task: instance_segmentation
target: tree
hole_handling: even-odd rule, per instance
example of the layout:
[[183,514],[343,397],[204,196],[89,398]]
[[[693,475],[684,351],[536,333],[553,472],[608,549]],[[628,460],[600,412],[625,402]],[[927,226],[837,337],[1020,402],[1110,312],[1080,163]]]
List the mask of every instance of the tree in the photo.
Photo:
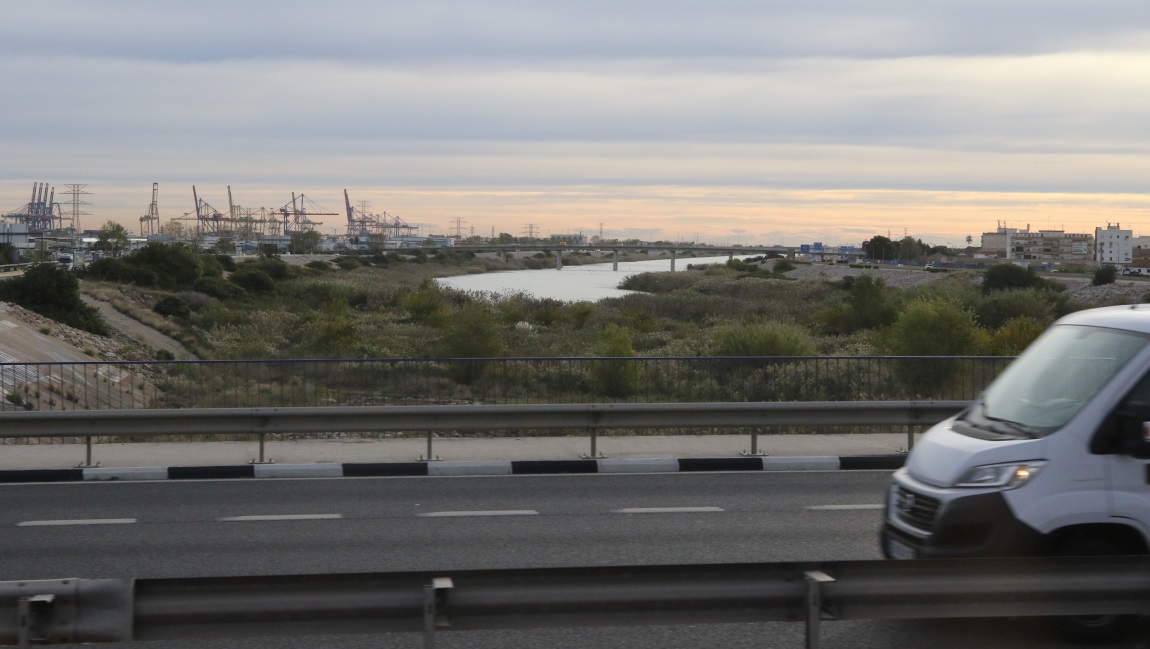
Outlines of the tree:
[[876,235],[869,240],[863,242],[861,247],[867,256],[871,259],[882,261],[896,259],[898,256],[896,244],[890,239],[884,236]]
[[108,220],[99,231],[97,236],[97,240],[92,246],[98,250],[111,252],[113,256],[118,256],[129,247],[130,243],[127,230],[120,224]]
[[290,248],[293,254],[310,254],[317,250],[322,239],[322,235],[319,232],[312,230],[300,232],[292,232],[290,236],[291,238]]
[[171,219],[168,223],[160,225],[159,230],[160,234],[167,236],[174,240],[183,240],[187,238],[187,227],[181,222],[175,219]]

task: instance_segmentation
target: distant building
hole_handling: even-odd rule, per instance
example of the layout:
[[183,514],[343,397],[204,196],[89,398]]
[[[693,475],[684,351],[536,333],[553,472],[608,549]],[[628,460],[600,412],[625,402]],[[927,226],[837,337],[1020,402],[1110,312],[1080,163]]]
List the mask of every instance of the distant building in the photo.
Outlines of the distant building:
[[1011,228],[999,227],[996,233],[983,233],[983,253],[1004,257],[1011,260],[1047,262],[1059,261],[1064,262],[1089,262],[1094,260],[1094,236],[1088,233],[1068,233],[1061,230],[1041,230],[1033,233],[1028,226],[1024,228]]
[[1096,254],[1094,259],[1101,265],[1129,266],[1132,262],[1134,246],[1132,230],[1124,230],[1120,228],[1120,224],[1111,225],[1109,223],[1105,229],[1099,227],[1095,229]]
[[0,243],[6,243],[11,245],[18,250],[30,250],[34,248],[34,244],[29,238],[27,223],[0,223]]
[[982,254],[1005,256],[1007,248],[1007,241],[1009,236],[1025,232],[1029,232],[1029,226],[1024,230],[999,226],[995,232],[987,232],[982,234],[981,248]]
[[1032,232],[1020,233],[1010,238],[1009,259],[1016,260],[1065,261],[1087,262],[1093,260],[1093,237],[1088,233],[1069,233],[1059,230],[1042,230],[1036,233]]

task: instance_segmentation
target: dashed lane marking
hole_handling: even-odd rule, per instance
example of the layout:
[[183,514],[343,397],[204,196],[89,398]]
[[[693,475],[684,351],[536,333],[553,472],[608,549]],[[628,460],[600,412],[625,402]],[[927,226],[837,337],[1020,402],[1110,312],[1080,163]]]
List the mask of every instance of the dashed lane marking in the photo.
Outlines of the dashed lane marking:
[[627,514],[647,514],[670,513],[699,513],[722,512],[725,510],[719,507],[654,507],[652,508],[627,508],[612,510],[612,513]]
[[538,515],[539,512],[532,510],[490,510],[486,511],[478,510],[476,511],[455,511],[429,512],[417,514],[418,517],[466,517],[489,516],[523,516]]
[[804,509],[815,511],[838,511],[861,510],[881,510],[886,506],[882,504],[854,504],[852,505],[831,505],[809,506]]
[[131,518],[123,518],[121,519],[82,519],[60,520],[39,520],[19,522],[16,526],[25,527],[52,526],[104,525],[127,524],[137,523],[137,519]]
[[265,521],[293,521],[342,519],[342,514],[294,514],[290,515],[256,515],[240,516],[220,518],[219,522],[242,522]]

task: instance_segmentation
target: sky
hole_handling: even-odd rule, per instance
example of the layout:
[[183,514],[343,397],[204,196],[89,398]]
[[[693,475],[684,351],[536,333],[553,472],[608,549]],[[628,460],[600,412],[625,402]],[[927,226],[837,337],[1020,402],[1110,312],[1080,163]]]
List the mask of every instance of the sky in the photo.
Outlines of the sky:
[[17,210],[30,200],[34,183],[85,185],[80,227],[97,228],[111,220],[138,232],[156,181],[161,222],[194,217],[193,187],[212,207],[227,212],[227,187],[241,206],[279,208],[300,194],[337,215],[316,217],[324,234],[346,232],[345,199],[420,227],[420,234],[569,234],[733,244],[856,244],[878,234],[958,247],[999,226],[1084,232],[1119,223],[1139,236],[1150,235],[1150,8],[1145,0],[493,0],[355,1],[4,0],[0,16],[0,213]]

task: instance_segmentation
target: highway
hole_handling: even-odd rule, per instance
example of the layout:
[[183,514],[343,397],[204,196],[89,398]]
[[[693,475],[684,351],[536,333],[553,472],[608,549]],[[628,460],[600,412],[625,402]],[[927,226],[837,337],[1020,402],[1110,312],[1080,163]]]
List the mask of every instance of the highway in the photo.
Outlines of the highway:
[[[876,536],[888,475],[884,472],[804,472],[800,473],[740,473],[146,482],[0,485],[0,580],[70,577],[179,577],[341,572],[809,560],[878,559]],[[440,635],[437,647],[803,647],[802,623],[779,624],[510,631]],[[1034,620],[827,622],[822,646],[1062,647],[1051,626]],[[390,636],[140,643],[131,647],[420,647],[421,636],[399,634]]]

